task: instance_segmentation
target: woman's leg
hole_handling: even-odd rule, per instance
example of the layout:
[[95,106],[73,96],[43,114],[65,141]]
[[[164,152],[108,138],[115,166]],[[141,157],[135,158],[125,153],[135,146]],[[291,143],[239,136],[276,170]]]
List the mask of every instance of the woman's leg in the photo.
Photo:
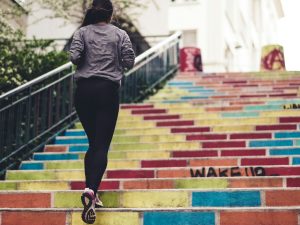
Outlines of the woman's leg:
[[89,148],[85,156],[84,162],[85,166],[86,186],[91,189],[96,193],[107,166],[107,155],[114,131],[119,110],[119,90],[118,85],[106,80],[97,78],[92,79],[90,78],[85,80],[79,84],[75,94],[75,107],[81,122],[89,140]]
[[96,132],[94,141],[94,145],[90,148],[85,157],[85,168],[88,182],[89,180],[90,187],[96,194],[107,166],[107,156],[115,128],[119,110],[119,96],[115,93],[111,93],[112,95],[108,96],[108,104],[101,104],[101,107],[98,108],[96,114]]

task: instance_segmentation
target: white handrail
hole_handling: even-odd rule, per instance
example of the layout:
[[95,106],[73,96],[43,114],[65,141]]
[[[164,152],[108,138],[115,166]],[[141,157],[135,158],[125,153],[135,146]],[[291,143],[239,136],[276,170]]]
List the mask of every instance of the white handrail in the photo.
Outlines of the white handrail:
[[138,56],[137,58],[136,56],[135,64],[137,64],[144,60],[146,58],[153,53],[160,49],[168,43],[172,42],[174,40],[178,39],[182,34],[181,32],[177,32],[165,40],[159,43],[146,51]]

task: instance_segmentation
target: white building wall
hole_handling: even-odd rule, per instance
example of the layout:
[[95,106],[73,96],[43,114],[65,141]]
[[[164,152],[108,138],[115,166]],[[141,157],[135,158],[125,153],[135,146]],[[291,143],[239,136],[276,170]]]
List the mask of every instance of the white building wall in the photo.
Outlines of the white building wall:
[[168,0],[139,0],[139,2],[145,5],[145,8],[141,9],[136,9],[131,12],[128,13],[128,15],[133,15],[133,22],[140,32],[145,36],[160,36],[167,35],[169,34],[168,23],[168,16],[169,4]]
[[[259,69],[260,61],[260,53],[262,45],[272,43],[276,41],[278,19],[283,15],[280,0],[186,0],[170,0],[169,21],[169,28],[171,31],[180,30],[185,34],[186,30],[192,29],[196,31],[197,37],[194,46],[201,48],[202,52],[205,72],[236,71],[255,71]],[[185,40],[183,42],[185,47]]]
[[67,21],[61,18],[53,18],[54,12],[45,8],[41,7],[38,3],[34,2],[31,7],[32,7],[33,13],[29,14],[28,19],[28,25],[26,35],[28,39],[33,39],[34,37],[38,39],[56,39],[55,44],[58,49],[62,49],[66,44],[68,39],[72,36],[74,32],[80,25],[75,23],[70,23],[70,21]]

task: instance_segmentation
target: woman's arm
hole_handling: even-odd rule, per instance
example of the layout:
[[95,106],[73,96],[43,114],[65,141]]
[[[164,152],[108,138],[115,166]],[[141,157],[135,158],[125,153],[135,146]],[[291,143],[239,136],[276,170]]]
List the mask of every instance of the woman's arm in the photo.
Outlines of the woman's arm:
[[121,46],[121,63],[124,68],[129,69],[133,68],[135,60],[135,54],[133,49],[132,44],[128,35],[124,30],[123,37],[123,38]]
[[84,44],[82,36],[80,30],[78,30],[74,33],[72,42],[70,48],[69,53],[70,51],[70,59],[73,64],[78,65],[79,65],[83,56],[84,46]]

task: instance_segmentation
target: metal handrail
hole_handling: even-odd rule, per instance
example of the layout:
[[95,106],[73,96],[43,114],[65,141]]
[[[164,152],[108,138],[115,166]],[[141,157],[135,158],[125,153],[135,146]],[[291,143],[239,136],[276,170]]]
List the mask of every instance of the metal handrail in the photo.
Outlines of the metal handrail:
[[[73,97],[74,89],[77,85],[74,81],[74,68],[71,61],[41,76],[18,87],[0,96],[0,176],[4,174],[7,169],[15,168],[24,158],[28,158],[32,153],[40,150],[45,144],[50,142],[59,134],[72,126],[79,121],[74,105]],[[122,87],[120,91],[120,99],[121,103],[131,103],[140,101],[159,84],[177,71],[179,62],[179,42],[182,34],[178,32],[140,55],[136,58],[134,68],[128,71],[122,79]]]
[[[160,50],[165,49],[166,45],[173,42],[173,41],[177,40],[181,37],[182,33],[182,32],[177,31],[179,32],[177,32],[169,37],[165,40],[159,43],[143,53],[136,57],[135,64],[138,64],[148,57],[154,53],[157,53],[158,55],[157,51]],[[130,74],[130,71],[129,72]]]
[[11,96],[11,95],[21,91],[27,88],[44,80],[54,75],[72,67],[72,63],[70,62],[67,63],[61,66],[34,79],[7,92],[1,95],[0,96],[0,100],[7,97]]

